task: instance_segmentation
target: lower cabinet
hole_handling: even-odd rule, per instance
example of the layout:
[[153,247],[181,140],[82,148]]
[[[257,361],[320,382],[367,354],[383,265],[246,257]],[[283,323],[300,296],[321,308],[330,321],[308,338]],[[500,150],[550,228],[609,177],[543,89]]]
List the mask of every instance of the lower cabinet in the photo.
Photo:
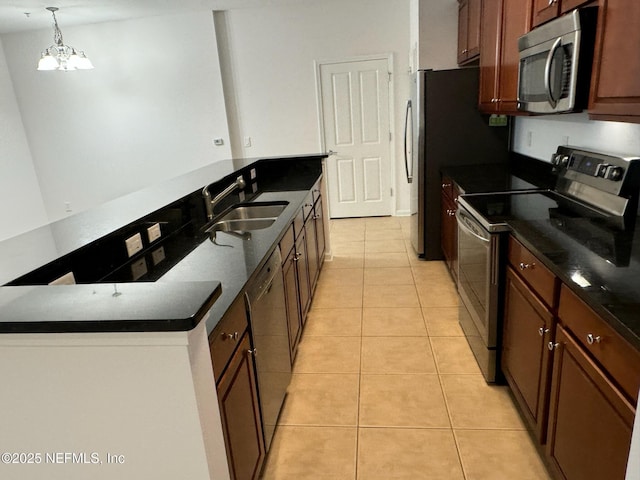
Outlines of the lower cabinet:
[[295,249],[291,249],[288,255],[283,251],[283,272],[288,330],[289,336],[289,346],[291,362],[295,359],[295,355],[301,332],[302,325],[302,321],[298,296],[298,289],[299,291],[297,272],[295,257]]
[[210,336],[209,340],[216,381],[218,400],[229,468],[231,478],[237,480],[253,480],[258,478],[264,461],[265,451],[254,361],[250,338],[244,300],[241,295],[233,304]]
[[548,432],[547,453],[557,477],[569,480],[581,480],[624,479],[635,413],[635,409],[597,365],[563,327],[559,325],[556,337]]
[[222,424],[227,450],[227,456],[230,469],[231,477],[237,480],[250,480],[257,479],[261,470],[265,454],[263,436],[260,413],[258,403],[256,380],[248,333],[245,333],[225,373],[219,383],[217,388]]
[[445,261],[454,280],[457,284],[457,254],[458,248],[457,241],[458,237],[457,232],[456,209],[457,207],[455,202],[458,196],[458,192],[452,180],[447,177],[443,177],[441,197],[441,248]]
[[545,443],[546,417],[548,403],[548,390],[550,378],[550,360],[551,352],[548,348],[548,341],[553,338],[554,319],[552,314],[546,306],[509,266],[506,276],[502,358],[501,362],[502,370],[508,383],[521,406],[521,410],[540,443]]

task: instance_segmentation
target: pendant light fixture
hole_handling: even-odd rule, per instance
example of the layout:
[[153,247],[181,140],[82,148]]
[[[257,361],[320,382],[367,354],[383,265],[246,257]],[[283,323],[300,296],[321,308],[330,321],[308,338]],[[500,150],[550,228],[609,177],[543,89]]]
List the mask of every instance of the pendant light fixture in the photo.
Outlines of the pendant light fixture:
[[46,7],[52,14],[54,22],[54,44],[43,51],[37,67],[38,70],[60,70],[62,71],[92,69],[94,68],[91,62],[82,51],[78,51],[73,47],[64,44],[61,31],[58,26],[55,13],[59,9],[56,7]]

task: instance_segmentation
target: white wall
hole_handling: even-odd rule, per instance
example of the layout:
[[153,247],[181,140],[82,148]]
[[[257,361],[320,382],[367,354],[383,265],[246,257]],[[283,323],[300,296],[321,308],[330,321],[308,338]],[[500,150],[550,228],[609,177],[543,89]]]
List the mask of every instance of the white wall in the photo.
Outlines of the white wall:
[[[587,113],[530,117],[516,117],[513,140],[513,151],[535,158],[549,162],[551,155],[559,145],[565,144],[567,140],[569,145],[618,154],[626,154],[640,157],[640,125],[620,122],[596,121],[589,120]],[[531,131],[531,146],[527,141]]]
[[47,219],[38,181],[35,171],[17,103],[15,98],[13,85],[8,73],[2,40],[0,38],[0,173],[0,241],[46,223]]
[[[73,211],[82,210],[221,159],[230,158],[229,139],[212,15],[210,10],[184,14],[96,24],[62,29],[66,43],[84,50],[95,65],[95,70],[70,72],[39,72],[35,69],[41,50],[52,43],[52,30],[8,34],[3,37],[7,61],[49,218],[52,222],[68,214],[64,203],[69,202]],[[215,148],[211,142],[214,137],[224,138],[225,146]]]
[[395,137],[393,155],[397,175],[396,190],[397,210],[408,209],[409,198],[407,186],[402,174],[402,137],[404,114],[404,105],[409,94],[409,65],[410,35],[409,0],[329,0],[312,4],[294,5],[232,10],[225,13],[231,71],[225,73],[234,84],[238,140],[250,135],[253,145],[233,154],[246,157],[318,152],[321,147],[317,107],[314,61],[348,59],[367,55],[392,53],[394,61],[394,88],[392,120]]

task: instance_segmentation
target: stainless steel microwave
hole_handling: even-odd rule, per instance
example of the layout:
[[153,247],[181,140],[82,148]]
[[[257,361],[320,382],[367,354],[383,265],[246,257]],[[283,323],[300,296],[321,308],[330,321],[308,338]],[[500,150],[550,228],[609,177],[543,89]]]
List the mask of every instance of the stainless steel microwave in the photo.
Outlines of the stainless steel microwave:
[[523,111],[544,114],[569,112],[581,110],[587,106],[597,17],[597,7],[588,7],[574,10],[535,29],[519,38],[518,43],[519,52],[518,109]]

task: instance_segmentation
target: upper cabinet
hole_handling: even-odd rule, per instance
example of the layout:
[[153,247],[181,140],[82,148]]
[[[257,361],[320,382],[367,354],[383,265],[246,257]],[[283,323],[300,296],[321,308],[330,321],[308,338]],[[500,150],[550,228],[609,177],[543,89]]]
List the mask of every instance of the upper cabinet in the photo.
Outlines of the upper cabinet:
[[458,55],[457,60],[460,65],[469,63],[478,59],[480,52],[480,35],[481,13],[481,0],[459,0],[458,31]]
[[531,23],[531,0],[484,0],[482,4],[481,19],[480,91],[479,96],[479,104],[480,110],[486,113],[519,114],[517,107],[517,90],[519,61],[518,38],[529,31]]
[[534,27],[546,22],[558,16],[589,2],[590,0],[533,0],[533,25]]
[[593,119],[625,121],[640,123],[640,56],[637,49],[640,44],[640,2],[624,0],[601,0],[600,7],[590,95],[589,112]]

